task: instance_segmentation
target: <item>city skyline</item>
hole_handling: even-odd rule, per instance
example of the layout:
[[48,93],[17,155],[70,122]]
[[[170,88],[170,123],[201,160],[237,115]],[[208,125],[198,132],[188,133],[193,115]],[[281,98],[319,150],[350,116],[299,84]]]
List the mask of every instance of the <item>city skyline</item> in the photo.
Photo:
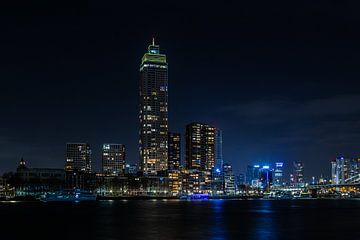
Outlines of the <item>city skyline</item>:
[[[257,13],[255,7],[249,4],[247,14],[229,11],[228,17],[219,19],[214,15],[216,8],[208,6],[209,13],[198,17],[196,10],[187,10],[187,19],[177,9],[165,13],[169,23],[159,22],[160,16],[144,15],[141,20],[150,18],[154,24],[151,29],[142,27],[139,22],[131,22],[125,29],[113,28],[124,20],[106,7],[87,10],[78,5],[79,11],[66,20],[68,12],[58,12],[44,22],[31,15],[29,19],[9,14],[6,19],[18,19],[5,28],[1,45],[3,50],[1,76],[5,83],[1,96],[2,115],[0,133],[1,148],[0,172],[12,171],[22,156],[35,166],[63,168],[65,142],[86,142],[92,146],[94,169],[99,171],[101,167],[101,145],[107,142],[118,142],[127,145],[129,163],[138,163],[137,134],[138,130],[137,111],[138,76],[139,61],[151,38],[155,37],[169,61],[169,131],[180,132],[183,139],[185,135],[185,124],[196,121],[205,122],[223,130],[223,163],[230,163],[235,171],[245,173],[247,165],[284,162],[286,167],[297,161],[304,161],[306,177],[330,174],[330,161],[341,155],[352,157],[360,156],[358,145],[360,139],[358,118],[360,110],[355,103],[360,99],[357,80],[359,76],[355,57],[359,50],[356,43],[360,36],[355,31],[359,18],[341,20],[334,14],[336,7],[332,5],[326,10],[322,10],[322,19],[315,14],[316,6],[309,6],[301,11],[298,19],[291,18],[290,23],[283,23],[280,18],[288,16],[279,10],[271,9],[280,16],[263,21],[272,14],[264,12]],[[329,28],[345,29],[341,39]],[[87,24],[79,18],[85,13],[91,24],[99,20],[98,25]],[[171,22],[178,31],[167,31],[166,26]],[[111,13],[106,18],[100,19],[102,11]],[[182,26],[182,20],[193,22]],[[218,30],[216,35],[212,30],[213,26]],[[312,34],[319,28],[318,35]],[[184,152],[181,157],[184,163]]]

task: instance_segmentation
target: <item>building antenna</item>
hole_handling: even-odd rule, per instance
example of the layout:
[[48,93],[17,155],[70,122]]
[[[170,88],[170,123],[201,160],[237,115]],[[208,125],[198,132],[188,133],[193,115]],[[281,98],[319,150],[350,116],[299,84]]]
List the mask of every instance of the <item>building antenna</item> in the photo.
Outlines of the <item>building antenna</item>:
[[154,47],[155,43],[155,38],[153,36],[152,40],[152,44]]

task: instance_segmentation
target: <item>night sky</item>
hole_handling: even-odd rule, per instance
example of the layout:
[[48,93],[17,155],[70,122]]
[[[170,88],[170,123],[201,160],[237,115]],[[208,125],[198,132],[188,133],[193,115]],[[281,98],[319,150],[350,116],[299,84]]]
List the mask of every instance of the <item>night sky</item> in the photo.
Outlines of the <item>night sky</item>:
[[42,1],[35,3],[18,2],[1,7],[0,26],[0,172],[14,171],[20,158],[24,157],[31,167],[64,167],[65,142],[87,142],[92,145],[94,170],[100,170],[101,160],[100,153],[101,143],[122,143],[127,146],[128,162],[138,163],[138,89],[140,60],[154,36],[162,52],[167,55],[169,66],[169,126],[171,131],[184,133],[186,124],[195,121],[207,122],[223,130],[224,161],[233,164],[237,174],[245,171],[246,165],[283,161],[288,165],[295,161],[304,161],[306,178],[330,173],[330,161],[340,154],[351,157],[360,157],[360,59],[360,17],[358,9],[351,1],[233,1],[225,3],[201,3],[181,1],[167,3],[132,1],[130,5],[120,1]]

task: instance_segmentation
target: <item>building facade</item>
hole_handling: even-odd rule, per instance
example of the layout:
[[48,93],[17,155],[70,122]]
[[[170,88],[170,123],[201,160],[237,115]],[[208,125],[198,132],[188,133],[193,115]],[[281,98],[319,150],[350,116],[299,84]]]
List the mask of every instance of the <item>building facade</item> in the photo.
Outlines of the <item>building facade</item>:
[[221,130],[217,128],[215,131],[215,173],[218,171],[216,171],[217,169],[221,170],[222,173],[223,169],[223,143],[222,130]]
[[346,158],[342,156],[337,158],[331,162],[332,170],[332,184],[336,184],[337,185],[342,184],[346,184],[359,183],[360,181],[360,159],[352,158]]
[[171,170],[179,170],[181,165],[181,137],[180,133],[169,133],[168,142],[168,169]]
[[29,168],[23,158],[20,162],[16,170],[14,185],[16,192],[16,196],[34,196],[46,193],[47,192],[56,191],[64,187],[65,183],[66,173],[64,169],[40,168]]
[[273,170],[268,166],[266,165],[261,167],[259,171],[259,187],[265,191],[269,191],[272,185],[273,181]]
[[167,170],[168,154],[168,66],[166,60],[166,55],[160,53],[160,48],[153,40],[152,44],[148,46],[148,52],[144,54],[141,62],[140,71],[140,84],[139,88],[140,92],[139,97],[139,119],[140,123],[139,134],[139,144],[140,166],[144,175],[157,175],[159,171],[163,171]]
[[274,179],[273,186],[276,187],[280,187],[284,185],[284,179],[283,162],[279,162],[275,163],[274,175]]
[[256,187],[258,186],[259,178],[259,173],[260,165],[249,165],[247,166],[246,179],[246,184],[247,184],[251,186]]
[[294,165],[294,176],[295,186],[299,187],[303,187],[305,186],[304,173],[304,166],[303,162],[299,161],[295,162],[294,161],[293,167]]
[[90,173],[91,171],[91,150],[89,144],[85,143],[67,143],[66,146],[66,157],[65,170],[68,171],[77,171]]
[[223,168],[224,178],[224,191],[225,195],[235,195],[236,191],[235,180],[235,176],[232,170],[232,166],[229,164],[224,164]]
[[102,166],[103,174],[108,175],[114,175],[116,176],[125,174],[126,158],[125,146],[122,144],[103,144],[102,153]]
[[215,166],[215,133],[216,129],[208,124],[198,123],[191,123],[186,126],[186,165],[188,169],[195,169],[208,171],[212,171]]

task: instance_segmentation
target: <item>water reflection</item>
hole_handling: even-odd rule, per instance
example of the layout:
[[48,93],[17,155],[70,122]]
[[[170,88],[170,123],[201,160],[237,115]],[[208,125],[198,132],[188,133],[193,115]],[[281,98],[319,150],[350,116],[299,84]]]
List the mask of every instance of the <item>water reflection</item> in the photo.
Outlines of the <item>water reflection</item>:
[[253,229],[253,233],[250,235],[254,235],[256,239],[278,239],[277,233],[278,231],[277,227],[278,228],[279,227],[274,224],[276,220],[276,214],[274,210],[274,206],[273,205],[274,201],[270,201],[262,200],[263,201],[258,201],[258,206],[255,210],[251,211],[256,214],[256,218],[254,222],[255,224]]
[[211,201],[212,215],[212,220],[211,235],[211,239],[216,240],[221,240],[225,239],[225,233],[224,212],[224,200],[213,200]]

